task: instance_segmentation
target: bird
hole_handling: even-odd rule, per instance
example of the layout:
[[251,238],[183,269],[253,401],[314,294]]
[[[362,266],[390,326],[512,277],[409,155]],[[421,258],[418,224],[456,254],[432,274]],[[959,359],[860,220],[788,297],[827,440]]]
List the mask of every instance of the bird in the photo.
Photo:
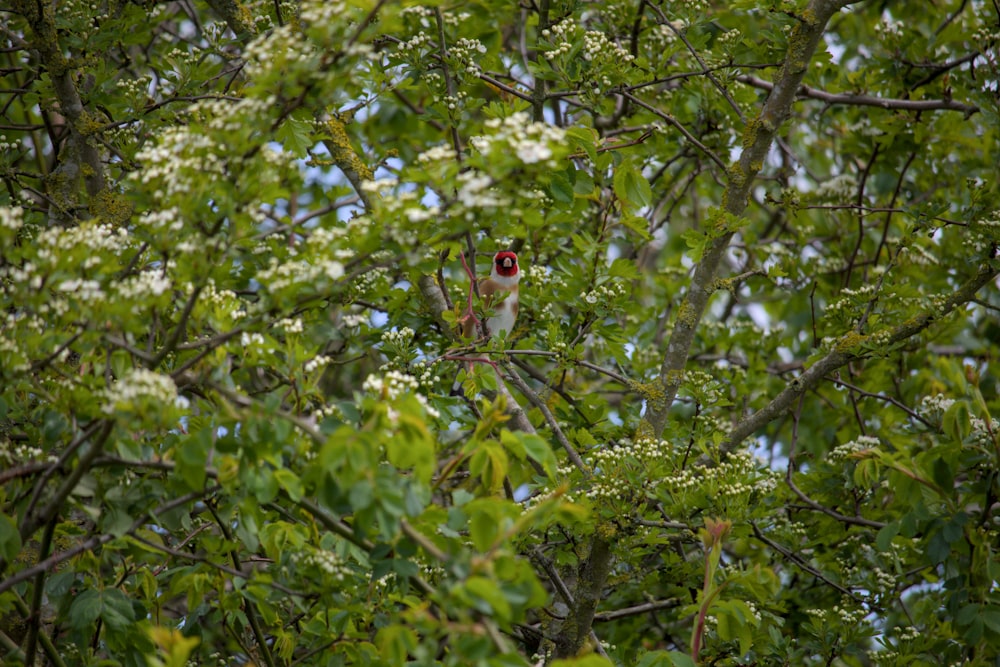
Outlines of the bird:
[[[479,293],[488,310],[492,309],[493,313],[486,321],[486,333],[488,338],[494,337],[503,332],[509,337],[513,331],[519,307],[518,290],[520,275],[517,254],[511,251],[498,251],[494,257],[490,276],[479,281]],[[463,325],[463,337],[468,338],[478,338],[476,327],[477,321],[469,311]]]
[[[478,281],[479,293],[488,311],[492,310],[492,315],[488,317],[485,323],[485,331],[487,340],[502,333],[510,337],[515,324],[519,306],[518,287],[520,276],[517,255],[510,251],[499,251],[494,256],[490,276]],[[475,317],[472,306],[473,289],[470,284],[467,311],[461,320],[462,336],[466,339],[478,339],[481,333],[479,329],[480,320]],[[452,385],[451,396],[463,396],[460,371]],[[466,373],[471,375],[473,360],[465,359]],[[471,271],[465,263],[463,254],[463,265],[472,277]]]

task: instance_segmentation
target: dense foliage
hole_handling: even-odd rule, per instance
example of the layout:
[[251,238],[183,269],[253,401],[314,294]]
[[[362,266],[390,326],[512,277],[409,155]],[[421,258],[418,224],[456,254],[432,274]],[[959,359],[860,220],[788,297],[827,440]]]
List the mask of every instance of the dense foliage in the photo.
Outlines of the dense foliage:
[[[1000,7],[982,0],[893,3],[838,0],[457,0],[451,3],[356,0],[157,2],[16,0],[2,11],[0,199],[0,648],[4,665],[786,665],[995,665],[1000,639],[1000,377],[991,362],[1000,354],[1000,187]],[[482,277],[497,250],[516,249],[521,260],[521,309],[515,332],[483,343],[456,335],[459,319],[484,312],[463,265]],[[450,395],[457,373],[465,395]]]

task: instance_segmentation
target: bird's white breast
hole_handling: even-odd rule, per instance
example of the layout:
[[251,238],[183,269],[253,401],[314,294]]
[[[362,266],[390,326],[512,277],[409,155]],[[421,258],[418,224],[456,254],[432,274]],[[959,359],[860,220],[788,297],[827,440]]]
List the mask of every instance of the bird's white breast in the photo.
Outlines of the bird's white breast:
[[514,311],[514,307],[518,300],[518,291],[508,292],[504,299],[494,307],[494,315],[486,320],[490,335],[498,335],[502,331],[509,335],[513,332],[516,317]]

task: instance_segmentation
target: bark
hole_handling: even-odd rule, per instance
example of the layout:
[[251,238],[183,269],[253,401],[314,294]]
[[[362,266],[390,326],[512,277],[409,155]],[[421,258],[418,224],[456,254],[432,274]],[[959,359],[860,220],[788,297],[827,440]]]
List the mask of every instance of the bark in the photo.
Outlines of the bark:
[[[59,42],[54,20],[55,4],[26,0],[14,0],[14,11],[25,15],[31,31],[30,47],[37,55],[39,62],[49,75],[58,105],[58,112],[67,120],[68,138],[59,152],[59,167],[49,175],[47,185],[49,193],[58,210],[51,211],[49,215],[59,222],[65,222],[75,217],[75,211],[86,203],[100,207],[106,205],[98,199],[106,195],[106,175],[101,153],[91,137],[101,125],[85,109],[75,82],[74,70],[64,54]],[[90,202],[78,201],[78,185],[81,178]]]
[[578,655],[591,634],[596,608],[602,597],[604,588],[612,565],[612,553],[610,540],[601,534],[600,525],[591,540],[590,553],[581,565],[569,618],[565,620],[555,640],[556,658],[569,658]]

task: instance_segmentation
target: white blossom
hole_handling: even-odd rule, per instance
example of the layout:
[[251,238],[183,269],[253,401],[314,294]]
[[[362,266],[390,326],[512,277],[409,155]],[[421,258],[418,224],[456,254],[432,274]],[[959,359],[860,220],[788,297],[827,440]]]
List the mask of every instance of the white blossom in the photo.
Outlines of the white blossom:
[[143,368],[138,368],[130,371],[124,375],[106,391],[106,402],[102,410],[107,414],[113,414],[121,404],[129,404],[138,401],[148,401],[170,405],[175,405],[178,397],[176,384],[170,376],[162,374]]

